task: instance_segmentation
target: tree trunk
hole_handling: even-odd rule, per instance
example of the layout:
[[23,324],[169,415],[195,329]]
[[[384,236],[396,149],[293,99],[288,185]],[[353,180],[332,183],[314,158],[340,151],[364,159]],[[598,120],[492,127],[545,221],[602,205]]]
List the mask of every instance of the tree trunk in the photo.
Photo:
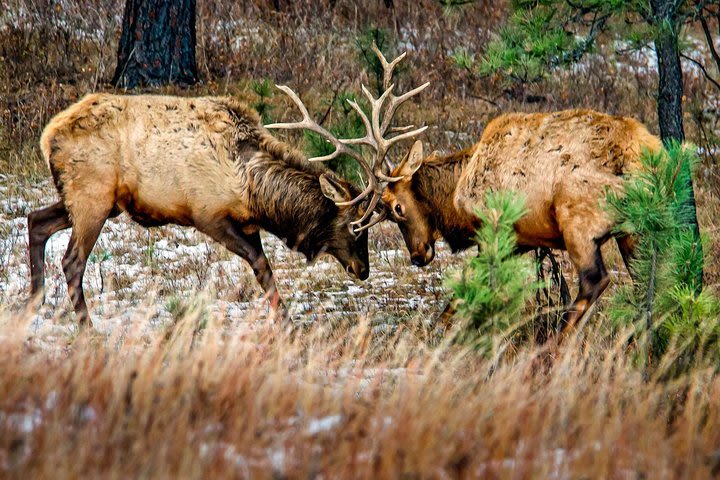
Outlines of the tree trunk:
[[[677,17],[678,9],[676,0],[651,0],[654,19],[654,25],[657,29],[657,35],[654,42],[657,56],[659,77],[657,106],[661,138],[664,143],[684,141],[683,116],[682,102],[683,90],[682,68],[680,59],[678,41],[679,23]],[[690,187],[691,193],[689,201],[691,205],[692,215],[688,227],[693,230],[697,248],[702,249],[696,211],[694,190],[691,182]],[[699,291],[702,287],[703,268],[701,268],[697,275],[695,288]]]
[[189,85],[197,82],[197,71],[195,55],[196,38],[195,23],[196,0],[126,0],[123,21],[123,26],[118,53],[118,60],[112,83],[120,87],[131,88],[148,85],[155,86],[170,83]]

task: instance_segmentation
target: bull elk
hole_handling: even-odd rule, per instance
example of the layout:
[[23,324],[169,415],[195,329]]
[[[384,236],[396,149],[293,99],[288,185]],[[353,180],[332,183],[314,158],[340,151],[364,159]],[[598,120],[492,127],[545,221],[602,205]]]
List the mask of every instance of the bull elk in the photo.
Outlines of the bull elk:
[[[259,234],[261,229],[280,237],[290,247],[303,253],[310,260],[324,252],[331,254],[354,276],[364,280],[369,276],[367,228],[381,217],[371,220],[382,191],[376,175],[390,144],[417,134],[409,131],[388,140],[384,136],[396,107],[418,91],[395,98],[389,89],[373,104],[372,121],[353,103],[368,129],[364,138],[338,140],[313,121],[296,95],[288,87],[282,87],[300,107],[305,119],[300,123],[267,125],[271,128],[309,128],[326,137],[336,148],[334,154],[309,160],[268,133],[254,110],[228,97],[181,98],[168,96],[91,94],[52,118],[41,136],[41,147],[60,197],[59,202],[28,214],[31,296],[43,295],[45,246],[50,236],[63,229],[73,228],[62,264],[74,310],[80,324],[91,325],[82,285],[87,260],[106,220],[126,212],[143,227],[171,224],[195,227],[250,263],[274,310],[282,306],[270,265],[264,253]],[[362,191],[312,162],[328,160],[342,154],[351,155],[365,171],[369,186]],[[369,145],[376,151],[372,167],[349,144]],[[381,122],[379,112],[388,97],[392,101]]]
[[[474,212],[481,204],[484,192],[490,189],[520,191],[526,198],[527,214],[515,224],[519,251],[542,247],[566,250],[579,278],[579,292],[565,315],[564,328],[574,325],[604,291],[609,282],[600,247],[611,237],[615,237],[625,264],[632,257],[635,240],[630,236],[613,233],[614,222],[602,205],[607,189],[621,189],[622,175],[639,167],[639,157],[645,148],[654,152],[662,147],[660,140],[634,119],[614,116],[587,110],[570,110],[553,113],[516,113],[501,115],[488,124],[478,143],[467,149],[445,156],[434,153],[424,158],[422,142],[417,141],[391,175],[403,180],[388,184],[383,193],[383,201],[400,229],[414,265],[423,267],[434,258],[434,241],[443,237],[454,253],[474,245],[473,239],[480,222]],[[450,305],[444,314],[446,318],[453,312]]]

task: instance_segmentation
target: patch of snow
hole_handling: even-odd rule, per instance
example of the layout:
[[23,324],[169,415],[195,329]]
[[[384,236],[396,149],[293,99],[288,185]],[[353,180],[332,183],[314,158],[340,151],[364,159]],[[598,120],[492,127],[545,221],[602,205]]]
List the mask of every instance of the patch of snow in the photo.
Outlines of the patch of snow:
[[285,471],[286,454],[284,449],[279,448],[277,449],[268,449],[267,453],[272,467],[275,472],[282,473]]
[[30,434],[36,428],[41,425],[43,419],[42,416],[42,411],[38,409],[35,409],[28,413],[14,413],[7,415],[5,422],[8,428],[23,434]]
[[314,435],[319,433],[328,431],[334,428],[340,424],[343,418],[342,415],[336,414],[338,415],[332,415],[318,419],[310,419],[306,431],[307,435]]

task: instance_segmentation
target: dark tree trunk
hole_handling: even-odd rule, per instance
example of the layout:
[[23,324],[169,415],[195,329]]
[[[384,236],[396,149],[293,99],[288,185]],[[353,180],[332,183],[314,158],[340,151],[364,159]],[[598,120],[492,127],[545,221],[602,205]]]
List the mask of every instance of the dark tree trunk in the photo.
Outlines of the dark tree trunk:
[[[674,140],[680,142],[684,141],[682,101],[683,89],[682,71],[678,47],[678,43],[675,18],[669,18],[663,13],[657,12],[655,17],[658,27],[658,34],[655,40],[655,46],[657,55],[659,79],[658,92],[658,110],[660,131],[663,141]],[[652,5],[672,3],[665,0],[654,0]]]
[[[650,0],[653,12],[654,24],[657,29],[657,36],[654,42],[657,56],[659,80],[657,106],[661,137],[664,143],[684,141],[682,98],[683,94],[683,87],[682,70],[679,52],[678,41],[679,24],[677,16],[679,4],[678,0]],[[701,249],[700,233],[697,218],[694,191],[690,183],[691,195],[689,201],[692,207],[692,216],[689,227],[693,230],[697,247]],[[698,291],[702,286],[703,272],[701,268],[696,279],[696,287]]]
[[118,51],[117,67],[112,81],[114,85],[127,88],[149,85],[153,86],[171,83],[190,85],[197,82],[197,71],[195,55],[196,37],[195,24],[196,0],[126,0],[123,21],[123,28]]

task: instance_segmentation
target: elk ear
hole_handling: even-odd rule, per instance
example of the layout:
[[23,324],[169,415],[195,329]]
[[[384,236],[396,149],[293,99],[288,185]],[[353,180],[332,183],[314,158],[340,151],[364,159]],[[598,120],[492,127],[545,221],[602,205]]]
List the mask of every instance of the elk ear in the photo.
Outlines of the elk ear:
[[409,180],[415,172],[419,169],[423,162],[424,158],[422,141],[417,140],[413,145],[407,155],[396,169],[393,176],[400,177],[404,177],[405,180]]
[[348,200],[352,199],[352,195],[348,188],[338,179],[332,174],[323,173],[319,178],[322,193],[328,198],[336,203],[348,201]]

